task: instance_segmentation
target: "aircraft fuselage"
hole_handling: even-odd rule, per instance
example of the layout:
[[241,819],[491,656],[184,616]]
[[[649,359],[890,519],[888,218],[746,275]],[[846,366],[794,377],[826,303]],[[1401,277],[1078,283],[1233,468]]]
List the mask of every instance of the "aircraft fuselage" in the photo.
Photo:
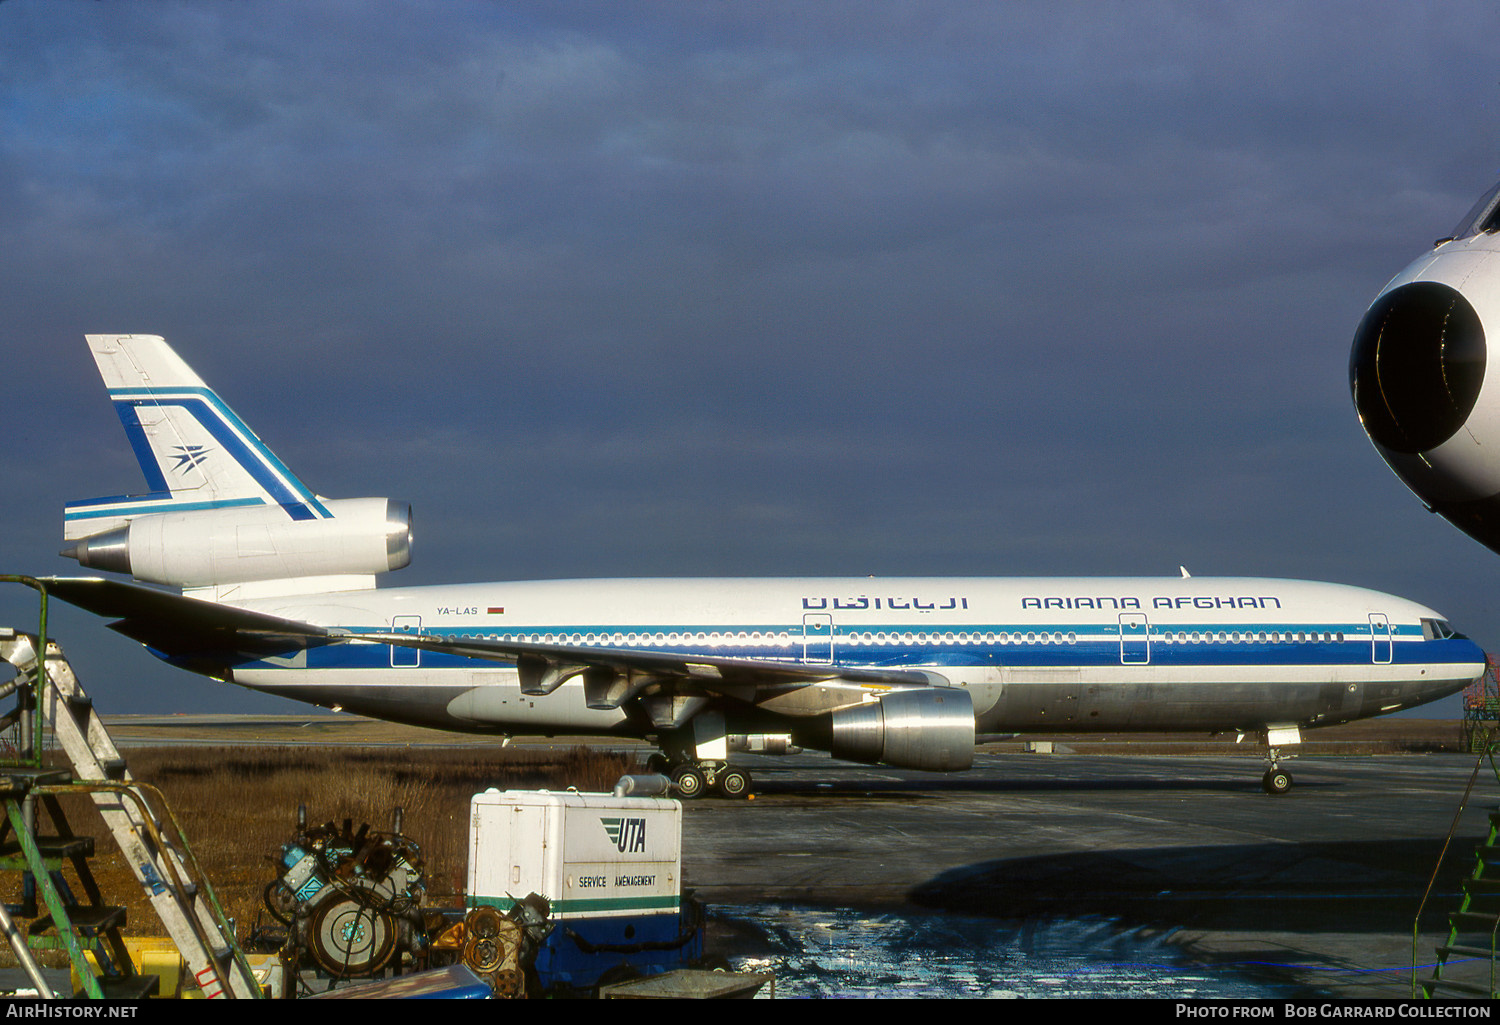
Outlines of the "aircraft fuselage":
[[[979,732],[1258,730],[1270,725],[1320,726],[1393,711],[1458,691],[1485,671],[1484,654],[1425,607],[1380,592],[1334,584],[1250,578],[1034,578],[759,579],[550,581],[398,588],[265,599],[232,604],[290,619],[365,634],[394,631],[428,636],[685,654],[831,667],[897,667],[928,672],[936,684],[967,689]],[[548,695],[523,695],[514,665],[395,645],[353,641],[223,665],[222,675],[240,685],[353,712],[448,729],[508,733],[591,734],[643,732],[623,708],[589,708],[576,676]],[[722,686],[717,693],[732,733],[786,729],[811,710],[804,687],[784,698],[762,692],[727,701]]]

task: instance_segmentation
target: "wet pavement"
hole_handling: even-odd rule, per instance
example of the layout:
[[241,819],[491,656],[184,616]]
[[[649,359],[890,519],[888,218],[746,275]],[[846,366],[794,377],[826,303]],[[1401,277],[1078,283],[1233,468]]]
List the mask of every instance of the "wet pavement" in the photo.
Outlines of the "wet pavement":
[[775,982],[759,995],[787,998],[818,997],[1152,999],[1197,1000],[1307,998],[1316,992],[1296,982],[1275,978],[1258,963],[1232,964],[1197,957],[1160,932],[1122,928],[1112,921],[1081,918],[1011,920],[924,910],[823,908],[811,904],[719,907],[713,914],[710,931],[720,948],[741,951],[727,960],[735,970],[771,972]]
[[[740,923],[727,938],[745,956],[793,967],[813,949],[811,993],[836,983],[840,939],[864,938],[843,964],[880,967],[842,977],[849,992],[1089,995],[1038,979],[1080,978],[1124,964],[1150,965],[1128,983],[1157,998],[1203,995],[1203,971],[1220,980],[1233,977],[1233,996],[1410,997],[1414,955],[1413,923],[1456,820],[1457,830],[1427,902],[1414,960],[1427,964],[1446,935],[1445,914],[1458,906],[1459,880],[1470,872],[1500,790],[1487,768],[1461,816],[1458,809],[1475,764],[1472,756],[1424,755],[1301,758],[1289,764],[1297,783],[1291,794],[1271,798],[1260,790],[1261,763],[1255,758],[981,754],[971,772],[948,776],[849,765],[811,754],[788,758],[744,757],[755,778],[755,801],[705,800],[689,804],[684,826],[684,876],[721,919]],[[865,940],[874,935],[901,936],[888,958]],[[1027,936],[1047,938],[1043,956],[1025,958]],[[1119,974],[1096,991],[1120,996]],[[942,983],[945,960],[955,984]]]

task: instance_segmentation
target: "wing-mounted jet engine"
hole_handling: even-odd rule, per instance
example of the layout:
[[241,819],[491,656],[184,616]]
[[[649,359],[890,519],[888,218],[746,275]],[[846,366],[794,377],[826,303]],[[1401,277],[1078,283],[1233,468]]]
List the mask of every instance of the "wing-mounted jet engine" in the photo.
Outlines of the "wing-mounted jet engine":
[[1487,333],[1500,332],[1500,187],[1499,183],[1482,197],[1455,229],[1397,275],[1375,299],[1355,332],[1350,363],[1350,379],[1354,402],[1362,424],[1380,454],[1409,488],[1428,506],[1487,547],[1500,552],[1500,382],[1487,373]]
[[260,594],[373,588],[373,575],[405,567],[411,558],[411,507],[382,497],[332,501],[313,494],[158,336],[89,335],[87,341],[151,490],[146,496],[91,499],[69,503],[65,509],[63,554],[90,568],[130,574],[138,581],[245,596],[248,583]]

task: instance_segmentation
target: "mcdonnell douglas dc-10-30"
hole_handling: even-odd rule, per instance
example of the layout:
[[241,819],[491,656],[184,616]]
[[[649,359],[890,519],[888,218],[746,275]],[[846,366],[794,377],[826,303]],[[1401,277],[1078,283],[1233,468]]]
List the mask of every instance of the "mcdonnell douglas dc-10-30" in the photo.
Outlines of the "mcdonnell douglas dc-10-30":
[[65,507],[66,554],[88,568],[131,575],[137,584],[94,577],[49,580],[51,594],[115,621],[110,625],[173,665],[260,691],[398,722],[495,735],[619,735],[652,740],[680,795],[744,795],[751,780],[727,759],[733,738],[778,734],[846,760],[938,771],[969,768],[977,734],[1033,732],[1228,731],[1263,738],[1268,747],[1267,792],[1283,793],[1292,782],[1279,763],[1278,747],[1299,742],[1301,730],[1409,708],[1461,690],[1485,671],[1485,654],[1431,609],[1384,593],[1336,584],[1257,578],[1003,578],[609,579],[376,588],[375,576],[410,561],[410,508],[385,498],[330,500],[310,491],[159,336],[90,335],[87,341],[149,485],[148,495],[72,501]]

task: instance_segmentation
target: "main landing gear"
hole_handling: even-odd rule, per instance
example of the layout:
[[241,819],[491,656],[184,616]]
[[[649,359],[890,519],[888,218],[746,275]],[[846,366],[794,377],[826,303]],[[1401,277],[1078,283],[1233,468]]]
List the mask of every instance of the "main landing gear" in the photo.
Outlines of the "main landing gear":
[[716,760],[683,761],[671,764],[665,756],[657,754],[647,760],[647,770],[668,776],[678,797],[684,800],[696,799],[710,793],[724,798],[743,799],[750,795],[751,777],[747,771]]
[[749,798],[751,782],[749,773],[728,764],[727,730],[722,713],[711,709],[699,713],[687,724],[663,731],[656,737],[661,751],[647,760],[647,771],[663,774],[669,778],[678,797],[684,800],[692,800],[709,793],[732,799]]

